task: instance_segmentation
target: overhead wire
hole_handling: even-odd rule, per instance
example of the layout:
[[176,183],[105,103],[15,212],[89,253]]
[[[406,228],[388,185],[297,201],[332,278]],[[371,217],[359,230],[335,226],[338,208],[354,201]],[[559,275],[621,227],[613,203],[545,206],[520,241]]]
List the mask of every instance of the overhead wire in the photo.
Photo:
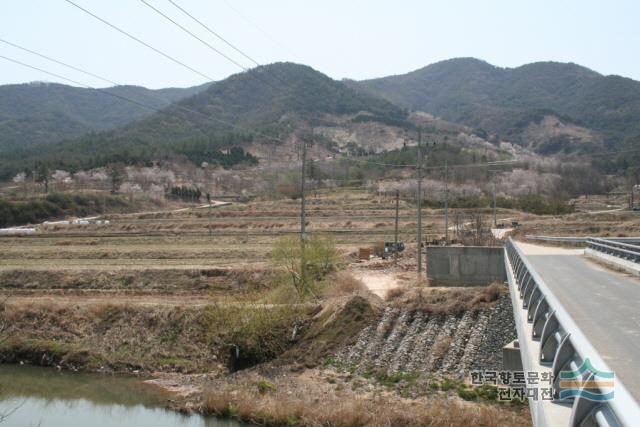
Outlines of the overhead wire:
[[0,43],[1,42],[16,48],[27,52],[45,59],[58,64],[90,76],[99,80],[106,82],[115,86],[118,86],[118,83],[106,78],[90,72],[86,71],[74,66],[61,61],[40,53],[24,47],[3,39],[0,39]]
[[87,14],[131,39],[161,55],[175,63],[205,78],[209,81],[214,81],[214,79],[206,74],[188,65],[166,53],[158,49],[146,42],[136,37],[90,11],[70,0],[63,0]]
[[[104,89],[98,88],[62,75],[6,56],[0,55],[2,59],[43,73],[82,87],[98,91],[99,92],[125,101],[155,112],[163,114],[171,114],[166,109],[150,106],[135,100]],[[187,108],[175,102],[171,107],[177,108],[186,112],[202,116],[205,119],[220,124],[226,125],[248,133],[281,142],[281,140],[259,132],[247,129],[237,125],[205,114],[199,111]],[[100,77],[92,73],[75,66],[68,64],[50,57],[47,57],[37,52],[22,47],[14,43],[8,43],[18,48],[27,51],[33,54],[83,73],[107,81],[111,82],[118,86],[119,84],[108,79]],[[205,136],[208,134],[200,129],[194,123],[194,127]]]
[[196,35],[188,29],[149,3],[145,0],[140,0],[140,2],[163,17],[188,34],[199,41],[211,50],[220,55],[240,68],[244,71],[248,71],[249,69],[236,61],[222,52],[211,45],[201,38]]
[[208,31],[210,33],[227,45],[257,66],[260,66],[261,64],[250,56],[238,48],[220,35],[198,19],[182,7],[172,0],[167,1]]

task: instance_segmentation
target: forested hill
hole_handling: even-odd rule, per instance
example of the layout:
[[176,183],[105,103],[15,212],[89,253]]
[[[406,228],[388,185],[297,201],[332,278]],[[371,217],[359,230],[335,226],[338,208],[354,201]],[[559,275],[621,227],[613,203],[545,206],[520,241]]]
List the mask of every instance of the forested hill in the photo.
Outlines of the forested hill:
[[[296,113],[299,117],[313,120],[324,114],[342,115],[363,112],[375,119],[403,121],[407,116],[406,111],[381,98],[359,92],[307,66],[290,63],[275,63],[233,75],[196,95],[168,108],[165,114],[156,114],[122,130],[128,134],[152,135],[156,134],[169,135],[177,139],[202,135],[202,132],[238,132],[239,128],[267,131],[271,129],[278,137],[284,130],[283,116],[291,112]],[[201,114],[195,114],[184,109],[195,111]]]
[[[496,67],[483,61],[471,58],[460,58],[439,62],[406,74],[357,82],[346,81],[351,86],[382,97],[407,108],[428,112],[454,122],[461,123],[515,142],[526,145],[532,128],[548,116],[556,116],[550,123],[568,125],[572,130],[564,140],[569,143],[569,138],[599,140],[608,148],[628,146],[640,140],[640,82],[618,76],[604,76],[584,67],[569,63],[545,62],[534,63],[511,69]],[[565,149],[560,139],[555,146],[543,147],[551,152]]]
[[371,120],[407,126],[407,112],[386,100],[357,91],[307,66],[290,63],[275,63],[231,76],[190,97],[169,106],[161,111],[117,129],[84,135],[80,137],[31,149],[15,150],[6,153],[6,162],[0,165],[0,177],[4,178],[43,159],[52,166],[72,170],[102,166],[114,162],[147,162],[163,156],[184,155],[197,162],[221,160],[221,149],[240,147],[256,138],[274,141],[287,136],[299,124],[291,122],[289,113],[295,113],[296,120],[303,120],[309,123],[329,115],[352,115],[359,120]]
[[82,88],[52,83],[34,83],[0,86],[0,149],[16,146],[56,142],[62,139],[79,136],[90,131],[97,131],[116,128],[148,115],[154,111],[108,94],[114,94],[154,108],[163,108],[176,101],[193,95],[205,89],[206,85],[189,88],[173,88],[152,90],[136,86],[119,86],[103,89],[105,93],[92,89]]

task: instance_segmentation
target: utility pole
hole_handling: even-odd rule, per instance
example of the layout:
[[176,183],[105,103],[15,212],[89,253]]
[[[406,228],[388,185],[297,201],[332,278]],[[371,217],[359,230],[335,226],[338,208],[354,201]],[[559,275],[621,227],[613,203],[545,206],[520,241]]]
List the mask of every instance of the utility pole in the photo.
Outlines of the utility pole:
[[305,184],[306,162],[306,139],[303,135],[302,140],[302,158],[301,181],[301,217],[300,230],[301,252],[301,276],[302,288],[306,290],[306,258],[305,254],[306,250],[306,242],[307,238],[306,233],[306,217]]
[[212,208],[211,203],[211,198],[210,193],[206,193],[206,199],[207,199],[209,219],[208,223],[209,231],[209,237],[213,236],[212,235],[212,231],[211,220],[212,215],[211,208]]
[[422,133],[421,128],[418,131],[417,162],[417,228],[416,233],[417,255],[417,276],[419,280],[421,279],[422,267],[422,252],[421,248],[422,244],[422,214],[421,210],[422,194],[422,153],[421,149]]
[[489,170],[492,175],[492,183],[493,203],[493,220],[494,228],[497,228],[497,223],[496,204],[496,184],[495,180],[496,176],[495,172],[497,172],[497,170]]
[[448,225],[448,164],[445,160],[445,190],[444,188],[445,194],[445,245],[447,245],[449,240],[448,235],[449,228]]
[[398,233],[399,211],[399,191],[397,188],[396,192],[395,207],[395,228],[394,237],[395,235],[394,242],[395,246],[394,247],[394,264],[397,264],[398,254]]

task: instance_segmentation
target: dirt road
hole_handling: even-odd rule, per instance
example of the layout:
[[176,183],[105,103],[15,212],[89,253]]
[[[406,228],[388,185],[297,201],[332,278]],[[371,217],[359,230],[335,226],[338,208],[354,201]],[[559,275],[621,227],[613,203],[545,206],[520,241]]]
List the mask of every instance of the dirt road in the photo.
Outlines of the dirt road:
[[382,271],[373,271],[361,270],[353,270],[352,273],[355,277],[364,283],[371,292],[384,299],[389,290],[399,287],[400,285],[397,275],[398,273]]

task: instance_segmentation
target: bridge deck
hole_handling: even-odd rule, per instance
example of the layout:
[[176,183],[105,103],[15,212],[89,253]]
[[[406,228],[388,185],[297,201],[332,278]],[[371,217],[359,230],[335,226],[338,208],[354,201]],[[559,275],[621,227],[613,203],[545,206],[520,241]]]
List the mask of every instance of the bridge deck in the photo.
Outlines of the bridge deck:
[[640,303],[640,279],[602,267],[584,256],[582,249],[569,249],[541,246],[518,242],[519,246],[531,264],[601,356],[634,397],[640,402]]

